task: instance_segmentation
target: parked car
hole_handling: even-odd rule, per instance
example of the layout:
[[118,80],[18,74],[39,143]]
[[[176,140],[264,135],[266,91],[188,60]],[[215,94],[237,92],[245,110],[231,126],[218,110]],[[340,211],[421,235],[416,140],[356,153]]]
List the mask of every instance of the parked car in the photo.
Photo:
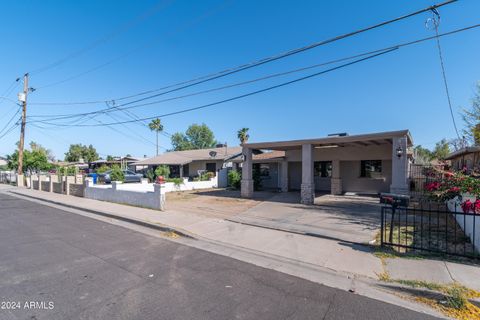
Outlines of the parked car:
[[[140,183],[143,176],[142,174],[138,174],[132,171],[128,170],[122,170],[125,179],[124,180],[125,183],[136,182]],[[106,171],[106,172],[98,174],[98,180],[103,182],[107,184],[111,183],[110,173],[111,175],[112,170],[110,170]]]

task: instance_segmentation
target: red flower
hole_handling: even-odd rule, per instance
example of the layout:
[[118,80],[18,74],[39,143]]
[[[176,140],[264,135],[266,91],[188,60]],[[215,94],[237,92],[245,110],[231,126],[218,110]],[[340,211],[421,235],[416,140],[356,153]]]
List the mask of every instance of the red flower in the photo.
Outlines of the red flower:
[[[474,202],[473,204],[470,200],[466,200],[461,206],[464,213],[468,213],[473,209],[474,209]],[[478,201],[478,199],[475,203],[475,205],[477,201]]]
[[474,212],[476,213],[480,213],[480,200],[478,199],[477,199],[474,204]]
[[460,190],[460,188],[456,186],[452,187],[448,190],[451,192],[459,192]]

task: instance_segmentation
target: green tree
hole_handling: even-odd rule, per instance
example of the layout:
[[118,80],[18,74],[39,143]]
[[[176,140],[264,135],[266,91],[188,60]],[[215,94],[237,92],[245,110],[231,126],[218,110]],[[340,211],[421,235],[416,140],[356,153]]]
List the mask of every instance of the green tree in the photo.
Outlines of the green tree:
[[422,164],[427,164],[432,160],[433,156],[432,151],[426,148],[424,148],[420,145],[416,146],[415,146],[414,150],[415,158],[415,163]]
[[72,162],[77,162],[81,159],[82,159],[86,162],[90,162],[100,159],[96,150],[91,144],[88,146],[80,144],[71,144],[67,153],[65,153],[65,161]]
[[243,128],[239,130],[238,129],[237,136],[240,141],[241,146],[247,142],[249,138],[249,133],[248,135],[249,128]]
[[[23,168],[23,172],[44,171],[51,170],[52,166],[49,162],[47,151],[48,150],[33,142],[29,145],[32,147],[33,146],[32,150],[24,149]],[[8,165],[7,165],[9,169],[14,170],[18,170],[18,150],[15,150],[12,154],[7,156]]]
[[33,151],[38,151],[42,152],[46,155],[48,160],[52,162],[55,161],[55,158],[51,150],[43,147],[43,146],[33,141],[31,141],[30,144],[30,149]]
[[110,155],[107,155],[106,160],[107,161],[113,161],[114,159],[114,157]]
[[157,119],[153,119],[148,125],[151,131],[155,131],[156,135],[156,155],[160,154],[159,153],[159,144],[158,139],[159,133],[163,131],[164,128],[159,118],[155,118]]
[[436,159],[443,160],[449,155],[450,151],[449,144],[447,140],[445,139],[440,140],[442,141],[437,142],[434,149],[432,153],[432,158]]
[[197,125],[199,124],[191,124],[185,133],[175,133],[171,138],[171,142],[174,151],[178,151],[196,149],[202,149],[214,147],[218,143],[215,139],[214,135],[210,128],[205,124]]
[[480,145],[480,82],[478,82],[476,86],[476,91],[471,101],[471,105],[469,109],[464,109],[463,112],[462,117],[466,127],[463,131],[463,133],[470,141],[476,145]]

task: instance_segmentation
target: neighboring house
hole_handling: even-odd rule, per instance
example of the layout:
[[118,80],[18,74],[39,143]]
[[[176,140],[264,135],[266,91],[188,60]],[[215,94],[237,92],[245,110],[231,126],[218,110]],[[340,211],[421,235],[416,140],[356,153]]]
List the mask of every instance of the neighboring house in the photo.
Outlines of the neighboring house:
[[192,150],[167,152],[158,156],[146,159],[133,163],[134,166],[148,166],[149,169],[155,170],[155,168],[161,165],[166,165],[170,167],[170,177],[189,177],[191,178],[199,176],[202,172],[213,172],[215,174],[225,167],[225,160],[241,153],[241,147],[228,147],[225,146],[213,148]]
[[5,157],[1,157],[0,155],[0,166],[6,166],[8,163],[7,159]]
[[120,166],[122,169],[126,169],[135,170],[135,166],[134,163],[140,160],[140,158],[132,157],[114,157],[113,160],[104,160],[104,159],[93,161],[89,163],[89,168],[93,170],[97,169],[103,165],[105,165],[109,167],[116,165]]
[[469,170],[476,169],[480,168],[480,146],[474,146],[470,147],[466,147],[451,153],[447,156],[445,160],[451,160],[451,168],[455,170],[461,170],[465,169]]
[[[409,194],[408,177],[409,164],[412,159],[411,149],[413,142],[409,130],[375,133],[350,136],[346,134],[341,134],[322,138],[301,140],[254,143],[248,143],[243,146],[242,181],[241,188],[243,197],[253,197],[253,170],[256,165],[261,175],[269,177],[268,188],[277,188],[285,192],[291,190],[301,190],[301,202],[307,204],[313,203],[315,191],[329,192],[333,194],[341,194],[348,192],[367,194],[377,194],[383,192],[389,192],[403,194]],[[269,150],[275,152],[264,152]]]

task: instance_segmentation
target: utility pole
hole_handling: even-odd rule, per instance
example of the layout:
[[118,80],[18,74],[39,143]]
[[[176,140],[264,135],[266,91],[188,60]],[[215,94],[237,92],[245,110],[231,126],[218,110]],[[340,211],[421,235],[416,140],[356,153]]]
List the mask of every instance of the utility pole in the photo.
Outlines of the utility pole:
[[18,174],[21,175],[23,174],[23,167],[24,145],[25,130],[26,122],[26,118],[27,98],[29,89],[28,86],[28,78],[29,76],[27,72],[24,76],[24,80],[23,93],[19,93],[19,99],[22,103],[22,118],[20,135],[20,139],[18,149]]

